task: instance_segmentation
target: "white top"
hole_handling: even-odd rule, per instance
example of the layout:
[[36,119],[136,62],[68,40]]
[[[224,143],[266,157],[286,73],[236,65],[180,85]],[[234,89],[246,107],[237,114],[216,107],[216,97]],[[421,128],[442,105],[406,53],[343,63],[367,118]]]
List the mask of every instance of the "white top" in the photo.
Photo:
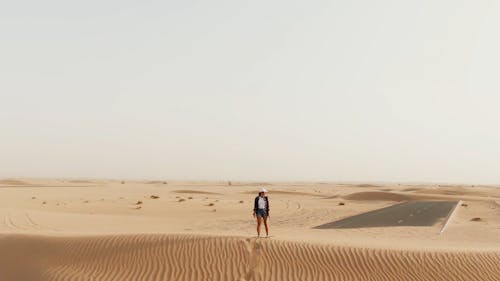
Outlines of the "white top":
[[263,197],[259,197],[258,202],[258,209],[266,209],[266,202],[264,198]]

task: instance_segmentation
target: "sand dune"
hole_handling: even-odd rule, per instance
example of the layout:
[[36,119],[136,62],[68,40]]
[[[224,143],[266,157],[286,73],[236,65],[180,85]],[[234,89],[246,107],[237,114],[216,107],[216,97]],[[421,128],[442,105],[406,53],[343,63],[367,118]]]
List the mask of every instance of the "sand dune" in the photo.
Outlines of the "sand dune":
[[470,190],[463,188],[457,187],[453,187],[455,188],[440,188],[434,189],[424,188],[416,190],[415,189],[415,193],[426,194],[448,195],[465,196],[495,196],[496,194],[492,192],[481,191],[475,190]]
[[380,185],[368,184],[359,184],[354,186],[358,187],[362,187],[371,188],[380,187]]
[[69,180],[68,182],[72,183],[81,184],[81,183],[86,184],[91,184],[95,182],[88,180]]
[[406,201],[424,199],[430,199],[430,196],[422,196],[410,194],[401,194],[388,192],[370,191],[365,192],[359,192],[350,194],[342,197],[345,199],[350,200],[373,201]]
[[4,180],[0,180],[0,185],[26,185],[27,183],[23,181],[19,180],[9,179],[2,179]]
[[308,280],[452,280],[488,280],[495,281],[500,280],[500,253],[496,252],[425,251],[427,252],[380,249],[372,249],[263,239],[232,237],[170,235],[129,235],[78,237],[61,237],[10,235],[2,235],[0,239],[0,268],[1,280],[15,281],[36,280],[46,281],[67,280],[142,280],[146,281],[163,280]]
[[[282,195],[287,195],[306,196],[324,196],[320,194],[318,194],[307,192],[293,191],[277,190],[273,190],[273,194]],[[259,192],[255,191],[245,191],[247,192],[242,192],[242,194],[251,194],[257,196]]]

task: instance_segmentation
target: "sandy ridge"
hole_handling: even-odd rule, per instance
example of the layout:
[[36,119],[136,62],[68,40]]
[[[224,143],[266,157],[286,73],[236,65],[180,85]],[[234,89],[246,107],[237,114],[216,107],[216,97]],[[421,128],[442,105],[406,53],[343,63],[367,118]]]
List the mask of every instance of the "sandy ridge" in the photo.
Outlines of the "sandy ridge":
[[201,236],[148,234],[76,237],[65,237],[18,235],[0,235],[0,280],[16,281],[21,280],[104,280],[108,281],[121,280],[246,280],[417,280],[500,280],[500,252],[440,251],[418,251],[360,248],[311,243],[237,237]]

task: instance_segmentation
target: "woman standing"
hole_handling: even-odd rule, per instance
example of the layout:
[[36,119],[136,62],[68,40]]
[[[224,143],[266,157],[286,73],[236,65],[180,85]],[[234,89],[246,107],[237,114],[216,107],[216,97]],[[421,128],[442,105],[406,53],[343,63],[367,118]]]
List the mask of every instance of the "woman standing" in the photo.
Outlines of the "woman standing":
[[258,237],[260,237],[261,229],[261,225],[263,221],[264,223],[266,233],[266,237],[269,237],[268,221],[269,215],[269,200],[265,193],[269,192],[264,188],[260,190],[259,195],[255,198],[254,203],[254,207],[253,216],[257,218],[257,231]]

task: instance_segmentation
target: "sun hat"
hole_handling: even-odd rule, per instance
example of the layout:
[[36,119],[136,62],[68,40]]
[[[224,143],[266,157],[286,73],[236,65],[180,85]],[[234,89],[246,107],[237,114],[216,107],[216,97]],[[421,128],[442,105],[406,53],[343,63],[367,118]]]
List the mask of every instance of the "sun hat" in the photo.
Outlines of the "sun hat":
[[267,189],[263,188],[262,188],[259,193],[263,193],[262,192],[266,193],[269,191]]

